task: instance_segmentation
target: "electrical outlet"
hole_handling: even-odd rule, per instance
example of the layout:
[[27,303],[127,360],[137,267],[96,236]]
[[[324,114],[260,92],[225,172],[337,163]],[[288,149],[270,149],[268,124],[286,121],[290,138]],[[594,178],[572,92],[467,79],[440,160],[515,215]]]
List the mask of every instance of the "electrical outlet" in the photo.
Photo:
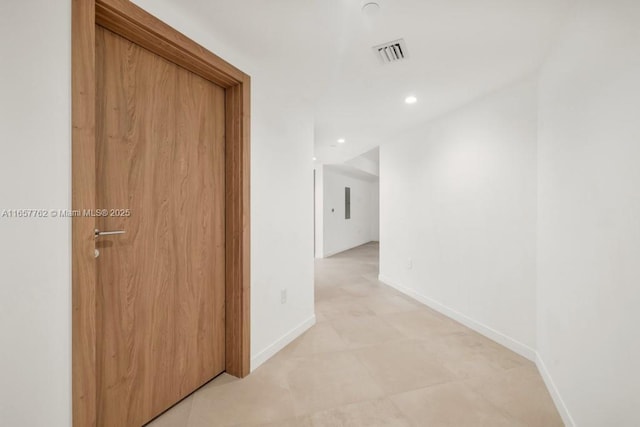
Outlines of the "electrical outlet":
[[413,267],[413,259],[409,258],[407,262],[407,269],[411,270]]
[[280,297],[281,295],[281,304],[285,304],[287,301],[287,289],[282,289],[281,292]]

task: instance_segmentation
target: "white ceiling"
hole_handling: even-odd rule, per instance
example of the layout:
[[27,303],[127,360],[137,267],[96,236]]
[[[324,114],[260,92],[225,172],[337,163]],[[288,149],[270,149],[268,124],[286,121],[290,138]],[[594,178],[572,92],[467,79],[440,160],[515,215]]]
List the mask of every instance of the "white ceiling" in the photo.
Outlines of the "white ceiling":
[[[403,129],[437,116],[532,73],[540,66],[574,0],[377,0],[382,9],[376,17],[367,17],[361,12],[362,0],[184,0],[174,5],[202,21],[227,43],[266,67],[311,102],[316,111],[315,155],[321,163],[334,163],[350,159],[384,142],[392,142],[394,134]],[[410,56],[405,62],[385,65],[379,62],[370,47],[399,38],[405,38]],[[411,106],[404,104],[404,98],[409,94],[417,95],[418,103]],[[340,137],[348,139],[346,144],[335,144]]]

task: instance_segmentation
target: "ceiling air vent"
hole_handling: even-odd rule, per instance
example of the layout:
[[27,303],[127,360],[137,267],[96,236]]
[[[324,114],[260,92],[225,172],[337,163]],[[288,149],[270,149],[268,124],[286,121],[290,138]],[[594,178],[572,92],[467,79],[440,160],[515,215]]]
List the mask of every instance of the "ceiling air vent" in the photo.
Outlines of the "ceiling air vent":
[[408,53],[404,39],[399,39],[373,47],[374,52],[375,52],[383,63],[392,63],[402,61],[408,58]]

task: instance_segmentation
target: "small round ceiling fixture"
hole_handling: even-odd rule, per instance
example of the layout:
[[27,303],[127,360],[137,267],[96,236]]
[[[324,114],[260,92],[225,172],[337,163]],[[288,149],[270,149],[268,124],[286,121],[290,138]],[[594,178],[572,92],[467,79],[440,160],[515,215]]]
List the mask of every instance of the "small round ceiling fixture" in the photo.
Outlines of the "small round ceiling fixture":
[[337,140],[338,143],[343,144],[347,141],[343,138],[341,138]]
[[417,101],[417,97],[412,95],[405,97],[405,103],[408,104],[415,104]]
[[362,7],[362,13],[366,16],[376,16],[380,11],[380,5],[376,2],[366,2]]

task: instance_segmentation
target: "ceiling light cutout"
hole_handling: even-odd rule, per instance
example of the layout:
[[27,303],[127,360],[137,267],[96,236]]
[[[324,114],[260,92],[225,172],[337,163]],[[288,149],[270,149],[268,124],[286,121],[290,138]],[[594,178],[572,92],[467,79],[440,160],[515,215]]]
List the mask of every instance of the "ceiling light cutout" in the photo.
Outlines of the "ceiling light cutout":
[[410,95],[405,98],[405,103],[410,105],[413,104],[417,103],[417,97],[413,95]]

